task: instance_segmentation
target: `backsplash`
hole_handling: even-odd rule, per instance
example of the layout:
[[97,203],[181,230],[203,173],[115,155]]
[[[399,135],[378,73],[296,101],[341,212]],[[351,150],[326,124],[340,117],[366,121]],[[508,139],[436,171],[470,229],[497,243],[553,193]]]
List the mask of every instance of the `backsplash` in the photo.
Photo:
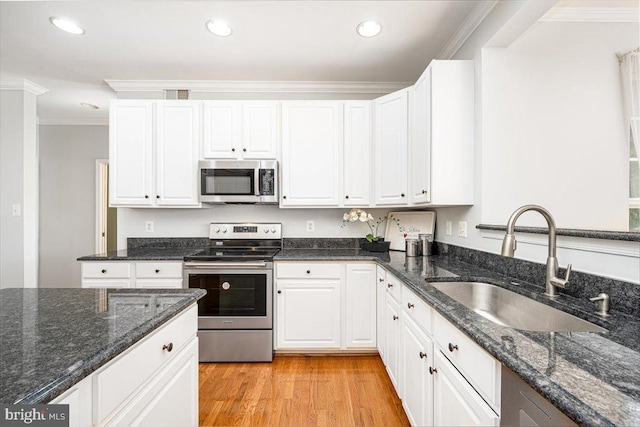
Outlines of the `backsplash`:
[[283,248],[286,249],[356,249],[360,247],[360,243],[365,240],[361,238],[283,238]]
[[[560,289],[560,293],[569,295],[576,298],[588,298],[597,296],[601,292],[607,293],[611,299],[611,309],[640,318],[640,285],[585,273],[573,270],[568,285],[566,289]],[[456,259],[494,271],[504,275],[534,284],[539,284],[543,293],[546,273],[546,265],[515,258],[505,257],[495,254],[438,242],[438,249],[440,254],[449,256]],[[564,277],[565,269],[561,268],[559,272],[559,277]]]

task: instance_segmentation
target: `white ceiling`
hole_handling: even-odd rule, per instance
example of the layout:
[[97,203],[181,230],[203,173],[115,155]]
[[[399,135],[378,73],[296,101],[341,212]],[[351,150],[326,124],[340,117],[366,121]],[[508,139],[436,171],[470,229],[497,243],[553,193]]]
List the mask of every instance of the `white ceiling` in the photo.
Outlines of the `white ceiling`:
[[[116,96],[104,80],[195,80],[367,82],[413,82],[431,60],[437,56],[464,23],[466,18],[491,1],[475,0],[373,1],[87,1],[83,2],[53,1],[0,2],[0,78],[4,81],[23,77],[50,90],[38,98],[38,114],[41,122],[79,122],[104,119],[108,113],[108,102]],[[66,34],[49,23],[49,16],[68,17],[87,30],[83,36]],[[225,19],[233,28],[233,36],[226,38],[215,37],[205,29],[205,22],[213,18]],[[380,21],[384,29],[378,37],[366,39],[356,35],[355,28],[358,23],[370,19]],[[79,107],[80,102],[96,104],[101,110],[93,111]]]

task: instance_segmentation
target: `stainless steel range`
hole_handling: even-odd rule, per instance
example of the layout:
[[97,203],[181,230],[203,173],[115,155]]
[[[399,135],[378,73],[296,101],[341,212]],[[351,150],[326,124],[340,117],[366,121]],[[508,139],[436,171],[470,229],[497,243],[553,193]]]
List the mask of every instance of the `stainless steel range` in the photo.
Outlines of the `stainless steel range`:
[[211,248],[184,258],[184,287],[206,289],[207,295],[198,302],[198,332],[201,362],[244,362],[273,361],[273,258],[282,246],[281,223],[237,223],[229,224],[211,223],[210,228]]

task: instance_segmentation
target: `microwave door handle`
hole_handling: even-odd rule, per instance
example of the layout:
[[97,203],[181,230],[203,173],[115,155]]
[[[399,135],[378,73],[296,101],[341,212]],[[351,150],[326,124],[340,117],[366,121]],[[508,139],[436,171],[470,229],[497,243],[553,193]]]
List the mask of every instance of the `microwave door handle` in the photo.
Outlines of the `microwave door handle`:
[[254,171],[254,190],[255,196],[260,197],[260,187],[259,189],[260,181],[260,169],[258,168],[257,167]]

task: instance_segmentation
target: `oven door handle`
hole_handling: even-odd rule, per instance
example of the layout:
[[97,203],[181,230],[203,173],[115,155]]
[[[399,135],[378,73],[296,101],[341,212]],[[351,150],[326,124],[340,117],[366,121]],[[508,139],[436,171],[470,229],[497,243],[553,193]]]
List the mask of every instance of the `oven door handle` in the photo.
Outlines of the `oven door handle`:
[[260,197],[260,187],[260,167],[257,167],[254,171],[254,192],[255,196]]
[[264,262],[217,262],[215,263],[184,263],[184,268],[225,268],[230,267],[253,268],[266,268],[267,264]]

